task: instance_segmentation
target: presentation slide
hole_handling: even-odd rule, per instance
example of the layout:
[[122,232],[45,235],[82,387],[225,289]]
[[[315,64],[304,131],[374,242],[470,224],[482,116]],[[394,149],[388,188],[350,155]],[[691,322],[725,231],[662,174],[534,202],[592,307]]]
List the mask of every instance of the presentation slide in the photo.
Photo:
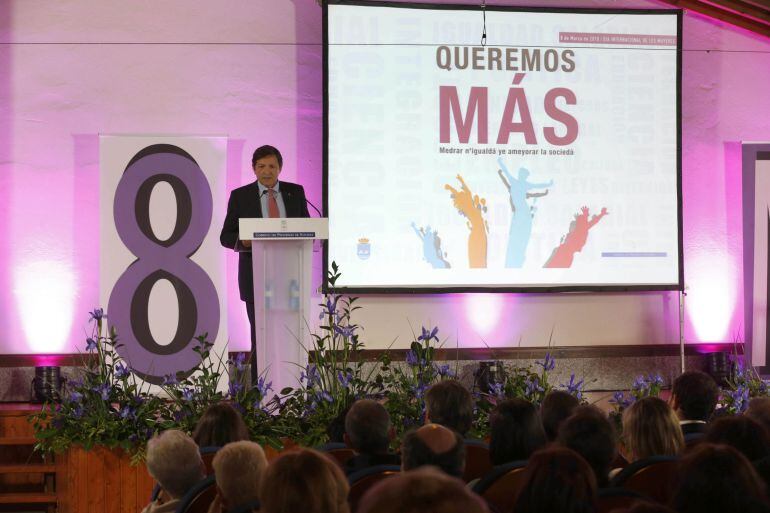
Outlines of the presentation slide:
[[325,43],[326,156],[324,184],[330,228],[327,263],[336,262],[343,272],[337,287],[364,291],[502,289],[677,289],[680,283],[681,247],[678,87],[679,11],[569,11],[486,8],[486,22],[478,6],[336,3],[332,0],[327,7]]

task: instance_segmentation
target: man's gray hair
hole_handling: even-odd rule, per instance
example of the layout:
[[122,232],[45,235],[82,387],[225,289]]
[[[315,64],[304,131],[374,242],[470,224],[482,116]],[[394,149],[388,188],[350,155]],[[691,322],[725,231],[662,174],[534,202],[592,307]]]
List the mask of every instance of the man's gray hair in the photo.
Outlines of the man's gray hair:
[[146,465],[149,473],[166,493],[172,498],[181,498],[194,485],[204,478],[204,469],[198,447],[191,437],[178,430],[167,430],[150,440],[147,446]]

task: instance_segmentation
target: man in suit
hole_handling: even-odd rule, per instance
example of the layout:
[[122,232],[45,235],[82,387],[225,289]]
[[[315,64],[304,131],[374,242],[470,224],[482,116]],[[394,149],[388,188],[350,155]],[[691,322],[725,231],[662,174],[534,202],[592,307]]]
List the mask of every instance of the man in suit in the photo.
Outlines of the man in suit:
[[266,145],[258,148],[253,152],[252,167],[257,180],[253,183],[233,190],[229,198],[227,212],[219,240],[223,246],[239,252],[238,281],[241,300],[245,302],[251,329],[251,371],[252,383],[257,381],[255,320],[251,246],[251,240],[239,240],[239,218],[266,218],[309,217],[304,190],[301,185],[277,180],[282,169],[283,160],[280,151],[272,146]]
[[707,374],[700,371],[688,371],[677,377],[672,386],[671,405],[680,420],[680,425],[685,436],[706,432],[708,422],[713,414],[718,401],[719,389],[713,378]]

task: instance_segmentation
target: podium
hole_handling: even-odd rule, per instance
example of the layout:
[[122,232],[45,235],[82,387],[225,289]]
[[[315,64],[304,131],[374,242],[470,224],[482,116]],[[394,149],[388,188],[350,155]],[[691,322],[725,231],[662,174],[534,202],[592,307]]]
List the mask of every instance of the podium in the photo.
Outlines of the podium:
[[299,374],[306,366],[308,345],[310,341],[313,240],[328,238],[328,218],[240,218],[239,223],[239,240],[252,240],[251,246],[253,269],[257,374],[266,376],[266,381],[272,381],[274,393],[278,393],[285,387],[297,388]]

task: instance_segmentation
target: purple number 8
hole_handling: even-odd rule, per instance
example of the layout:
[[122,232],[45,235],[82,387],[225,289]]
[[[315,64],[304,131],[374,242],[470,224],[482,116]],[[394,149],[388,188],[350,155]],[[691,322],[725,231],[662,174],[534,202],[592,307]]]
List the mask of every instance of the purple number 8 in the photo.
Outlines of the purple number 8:
[[[213,203],[210,186],[204,174],[194,159],[180,148],[168,145],[153,145],[139,152],[128,165],[116,189],[113,213],[117,232],[124,244],[137,258],[118,279],[111,293],[108,305],[109,323],[116,329],[120,343],[119,353],[139,375],[149,382],[159,384],[164,376],[191,372],[199,362],[199,355],[193,351],[193,337],[206,333],[210,342],[216,340],[220,319],[219,302],[216,288],[207,273],[189,258],[202,244],[209,230],[212,217]],[[148,314],[149,295],[154,285],[159,279],[167,279],[176,291],[179,307],[179,322],[173,341],[167,345],[159,345],[150,333]],[[149,203],[152,190],[158,182],[167,182],[175,192],[177,207],[176,225],[169,239],[161,241],[153,234],[150,222]]]

